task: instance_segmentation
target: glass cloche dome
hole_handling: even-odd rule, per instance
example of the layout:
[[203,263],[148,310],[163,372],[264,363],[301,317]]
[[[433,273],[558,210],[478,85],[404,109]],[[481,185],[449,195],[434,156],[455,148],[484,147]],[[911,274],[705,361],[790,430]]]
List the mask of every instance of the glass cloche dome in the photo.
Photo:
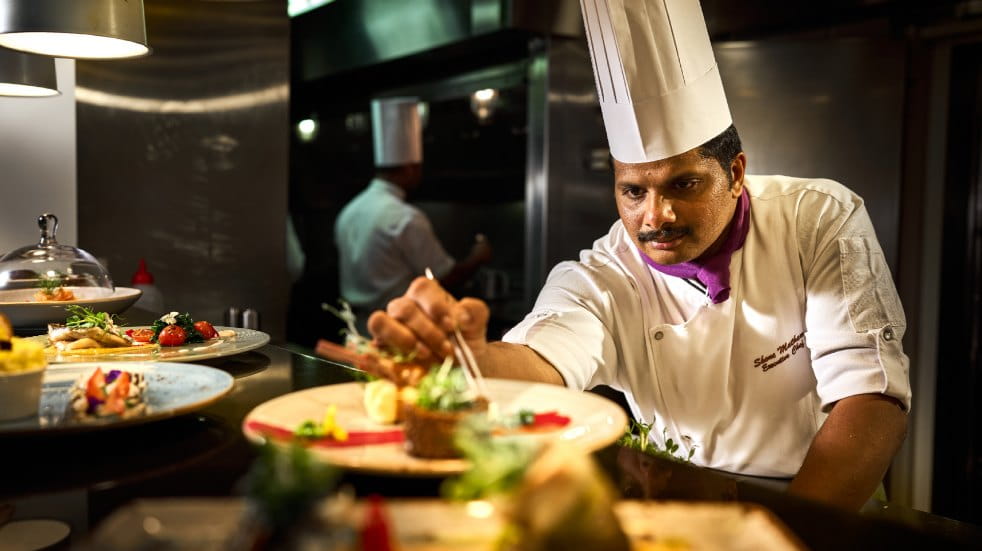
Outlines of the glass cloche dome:
[[95,257],[80,248],[58,244],[56,240],[58,221],[55,215],[46,213],[39,216],[37,222],[40,229],[40,242],[20,248],[0,257],[0,302],[71,301],[106,297],[113,294],[114,286],[111,277]]

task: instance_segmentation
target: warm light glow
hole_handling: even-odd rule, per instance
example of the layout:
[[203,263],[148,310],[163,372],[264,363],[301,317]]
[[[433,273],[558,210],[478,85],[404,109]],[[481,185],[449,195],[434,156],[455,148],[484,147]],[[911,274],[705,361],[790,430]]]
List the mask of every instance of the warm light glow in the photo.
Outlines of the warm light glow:
[[298,123],[298,130],[302,133],[306,134],[310,134],[316,130],[316,122],[311,119],[304,119]]
[[297,123],[297,133],[300,140],[304,142],[309,142],[315,137],[318,129],[318,123],[313,119],[308,118]]
[[116,38],[82,34],[47,32],[19,32],[0,34],[0,45],[17,50],[58,57],[86,59],[109,59],[139,57],[150,52],[146,45]]
[[289,87],[285,83],[250,92],[205,98],[182,100],[155,98],[146,98],[114,94],[83,87],[76,87],[75,94],[77,102],[111,108],[154,113],[175,113],[190,114],[253,108],[284,101],[289,97]]
[[473,95],[474,99],[479,102],[486,102],[490,101],[496,97],[498,91],[489,88],[476,91]]
[[60,91],[47,88],[27,85],[8,83],[0,83],[0,96],[38,97],[48,97],[58,95]]
[[493,515],[495,508],[493,504],[487,501],[479,500],[474,500],[467,502],[466,507],[467,514],[473,518],[484,519],[490,518]]

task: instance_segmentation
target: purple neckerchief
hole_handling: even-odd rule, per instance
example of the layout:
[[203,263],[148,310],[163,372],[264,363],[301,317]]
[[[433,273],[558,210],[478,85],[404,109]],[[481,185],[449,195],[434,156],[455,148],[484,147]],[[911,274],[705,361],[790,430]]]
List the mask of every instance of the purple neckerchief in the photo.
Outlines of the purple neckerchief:
[[729,282],[730,278],[729,267],[732,254],[744,244],[750,225],[750,205],[748,192],[745,188],[740,197],[726,238],[718,251],[708,258],[669,265],[662,265],[655,262],[639,249],[641,256],[648,265],[661,272],[672,276],[684,278],[695,278],[707,287],[709,299],[716,305],[729,299],[730,289]]

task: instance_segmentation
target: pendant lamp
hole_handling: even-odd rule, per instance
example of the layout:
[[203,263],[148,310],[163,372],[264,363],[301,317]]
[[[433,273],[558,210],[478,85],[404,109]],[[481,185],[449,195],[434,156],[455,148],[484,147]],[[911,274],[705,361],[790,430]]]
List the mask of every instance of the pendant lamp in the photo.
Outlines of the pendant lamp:
[[0,48],[0,96],[42,97],[60,95],[57,85],[55,62],[53,58],[28,54],[3,48]]
[[0,46],[27,52],[57,57],[84,59],[107,59],[139,57],[149,53],[142,0],[0,0]]

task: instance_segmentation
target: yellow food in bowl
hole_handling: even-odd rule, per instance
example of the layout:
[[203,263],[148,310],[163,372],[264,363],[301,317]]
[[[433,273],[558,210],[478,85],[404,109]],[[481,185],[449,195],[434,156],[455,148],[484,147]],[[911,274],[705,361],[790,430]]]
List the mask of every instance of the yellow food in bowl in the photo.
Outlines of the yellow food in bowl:
[[46,367],[46,359],[43,347],[38,343],[28,340],[16,337],[12,337],[10,341],[10,350],[5,350],[6,347],[0,346],[0,373],[9,374],[39,369]]

